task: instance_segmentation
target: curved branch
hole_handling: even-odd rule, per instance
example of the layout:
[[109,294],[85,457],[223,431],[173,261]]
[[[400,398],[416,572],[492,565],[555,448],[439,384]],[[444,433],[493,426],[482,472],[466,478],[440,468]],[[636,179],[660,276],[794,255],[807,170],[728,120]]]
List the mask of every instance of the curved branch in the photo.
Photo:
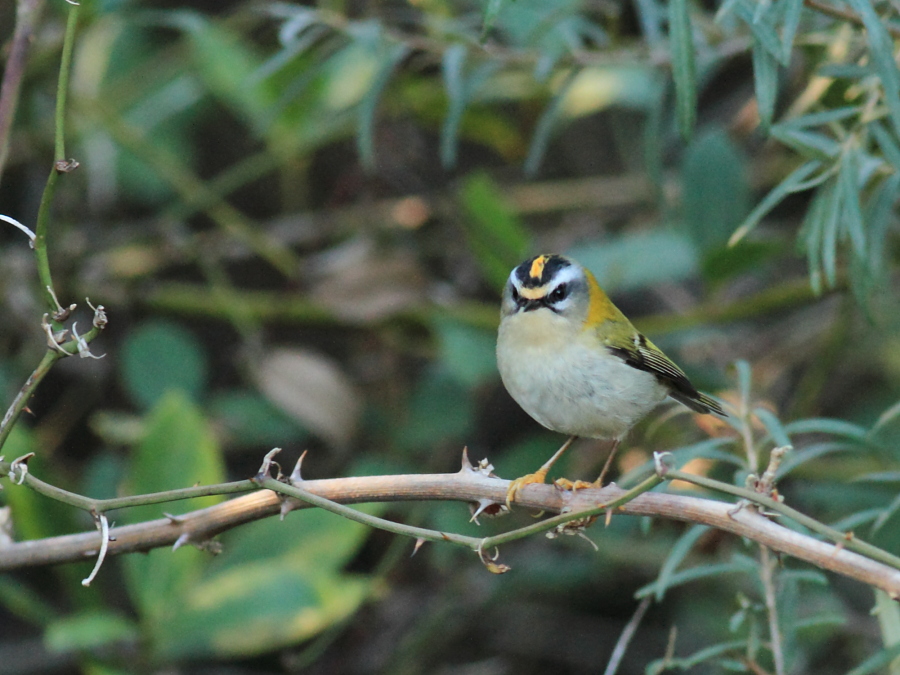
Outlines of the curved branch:
[[[900,571],[843,548],[796,532],[780,525],[750,508],[735,509],[734,504],[705,498],[651,492],[642,494],[616,509],[617,514],[652,516],[705,524],[749,539],[827,570],[842,574],[885,591],[895,598],[900,597]],[[488,501],[503,504],[510,481],[463,471],[459,473],[358,477],[303,481],[303,490],[342,504],[373,502],[443,500],[470,502]],[[281,513],[285,504],[277,494],[269,490],[260,491],[179,516],[110,529],[107,555],[149,550],[186,541],[200,545],[220,533],[242,524]],[[90,532],[45,539],[14,543],[0,548],[0,571],[45,564],[79,561],[97,555],[100,545],[100,533]],[[626,492],[616,485],[564,492],[551,485],[529,485],[520,494],[517,505],[554,513],[583,510],[618,499]],[[305,508],[292,501],[289,508]]]

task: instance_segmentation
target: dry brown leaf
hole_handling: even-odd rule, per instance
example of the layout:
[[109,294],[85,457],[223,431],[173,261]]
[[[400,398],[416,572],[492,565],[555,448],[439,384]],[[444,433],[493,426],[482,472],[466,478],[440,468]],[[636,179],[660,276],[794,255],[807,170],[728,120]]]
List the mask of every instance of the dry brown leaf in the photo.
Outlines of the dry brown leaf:
[[310,291],[310,298],[344,320],[372,322],[422,304],[425,299],[425,279],[412,256],[395,253],[383,253],[367,242],[358,241],[346,246],[339,251],[330,252],[327,262],[317,273],[318,282]]
[[345,446],[351,441],[357,426],[362,406],[361,396],[334,360],[323,355],[302,349],[277,349],[266,356],[260,364],[257,377],[260,390],[274,404],[286,413],[296,419],[312,432],[337,446]]

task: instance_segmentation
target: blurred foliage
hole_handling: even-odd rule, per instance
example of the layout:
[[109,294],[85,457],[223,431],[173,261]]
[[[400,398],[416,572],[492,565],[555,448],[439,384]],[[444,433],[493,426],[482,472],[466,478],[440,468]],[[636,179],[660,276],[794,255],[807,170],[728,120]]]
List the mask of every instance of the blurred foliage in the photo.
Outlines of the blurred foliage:
[[[457,470],[463,445],[508,478],[533,470],[563,440],[539,428],[508,398],[496,375],[493,355],[499,291],[511,267],[531,253],[562,250],[592,269],[620,306],[704,388],[747,410],[740,431],[666,407],[629,434],[615,470],[622,485],[647,475],[651,451],[670,450],[688,469],[740,484],[763,467],[774,445],[794,446],[781,466],[779,490],[794,507],[900,553],[900,348],[897,197],[900,190],[900,75],[895,64],[900,15],[889,1],[613,0],[602,2],[527,0],[295,3],[239,0],[183,6],[134,0],[83,0],[67,115],[67,150],[82,166],[60,180],[49,239],[54,278],[63,304],[88,298],[106,305],[111,324],[94,348],[106,360],[62,360],[42,384],[2,454],[37,453],[30,470],[56,485],[96,497],[138,493],[253,476],[265,451],[277,444],[293,457],[309,447],[308,477]],[[81,588],[89,563],[0,576],[0,673],[179,671],[395,673],[596,673],[643,596],[655,599],[618,672],[775,672],[759,548],[703,528],[617,517],[586,532],[599,551],[577,538],[518,542],[501,552],[514,571],[494,578],[466,551],[429,544],[410,559],[412,544],[318,511],[306,511],[222,534],[220,556],[188,546],[108,561],[92,588]],[[896,601],[785,559],[773,571],[786,673],[899,672],[900,614]],[[0,178],[0,212],[32,225],[53,151],[53,111],[66,4],[43,5]],[[3,225],[0,281],[5,320],[0,331],[0,391],[10,401],[45,350],[34,262],[21,233]],[[16,538],[30,539],[92,528],[88,516],[7,483],[0,499],[11,508]],[[525,514],[475,525],[459,503],[373,507],[412,524],[478,534],[530,522]],[[576,445],[559,470],[574,479],[595,477],[605,456],[599,443]],[[135,522],[214,503],[209,499],[115,513],[118,522]],[[0,0],[0,41],[12,39],[16,0]]]

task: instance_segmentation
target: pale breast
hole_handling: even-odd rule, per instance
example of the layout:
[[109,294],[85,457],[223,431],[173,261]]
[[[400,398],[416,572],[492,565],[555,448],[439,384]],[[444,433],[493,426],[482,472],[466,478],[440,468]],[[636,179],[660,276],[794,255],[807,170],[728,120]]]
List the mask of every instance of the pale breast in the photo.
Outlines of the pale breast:
[[629,366],[605,350],[588,346],[551,330],[538,339],[523,340],[519,330],[522,326],[513,325],[514,331],[501,329],[498,338],[498,365],[504,385],[517,403],[537,421],[549,429],[566,434],[597,438],[618,438],[661,402],[667,396],[667,389],[651,374]]

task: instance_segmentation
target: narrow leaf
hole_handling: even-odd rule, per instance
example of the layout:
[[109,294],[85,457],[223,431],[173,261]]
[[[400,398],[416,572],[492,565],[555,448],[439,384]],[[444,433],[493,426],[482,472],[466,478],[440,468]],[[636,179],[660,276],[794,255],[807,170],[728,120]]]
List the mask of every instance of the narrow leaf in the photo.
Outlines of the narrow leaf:
[[764,425],[771,436],[775,444],[779,446],[791,446],[792,443],[784,427],[778,417],[770,411],[764,408],[757,408],[753,411],[756,416]]
[[799,23],[804,5],[804,0],[780,0],[781,4],[785,5],[784,10],[784,17],[782,29],[782,51],[780,59],[780,63],[785,67],[789,66],[793,43]]
[[656,584],[655,593],[657,601],[661,601],[668,587],[676,568],[684,559],[699,539],[710,528],[706,526],[694,525],[687,530],[678,540],[672,548],[661,569]]
[[811,460],[817,460],[825,456],[839,452],[853,451],[857,449],[856,445],[844,442],[831,441],[814,444],[788,455],[782,463],[776,475],[779,480],[783,479],[787,475],[795,469]]
[[370,87],[360,102],[357,114],[357,149],[360,157],[360,161],[366,171],[373,171],[375,167],[374,132],[376,109],[382,93],[389,81],[396,67],[409,51],[405,44],[397,44],[382,61]]
[[869,122],[868,127],[886,158],[896,169],[900,170],[900,147],[897,143],[895,137],[886,130],[881,123],[877,121]]
[[573,71],[546,107],[538,121],[535,130],[524,165],[524,172],[526,176],[531,177],[535,176],[543,160],[552,132],[561,113],[564,108],[563,104],[570,89],[577,76],[577,71]]
[[483,17],[483,23],[479,41],[483,43],[486,39],[506,1],[507,0],[488,0],[485,6]]
[[810,418],[788,423],[785,427],[788,433],[792,434],[813,433],[829,434],[863,442],[868,432],[864,427],[844,420],[828,418]]
[[842,195],[836,184],[830,183],[821,188],[825,193],[823,199],[825,205],[821,213],[822,221],[813,224],[814,228],[821,231],[821,250],[820,254],[826,282],[831,289],[837,284],[837,270],[836,270],[838,235],[840,223],[841,199]]
[[676,96],[676,108],[680,132],[683,138],[690,139],[696,120],[697,88],[695,53],[688,4],[688,0],[670,0],[668,7],[670,47]]
[[[668,580],[668,588],[672,588],[695,580],[704,579],[725,574],[742,573],[747,573],[748,569],[743,565],[732,563],[719,564],[698,566],[672,574]],[[658,580],[639,588],[635,593],[635,599],[641,599],[657,592],[659,584]]]
[[887,29],[886,24],[878,15],[871,0],[848,0],[848,4],[860,16],[867,31],[871,57],[881,80],[884,93],[884,98],[892,119],[896,133],[900,134],[900,72],[894,59],[894,50],[893,41]]
[[866,236],[860,199],[861,182],[858,177],[860,173],[858,151],[850,149],[846,154],[842,162],[838,176],[838,191],[840,192],[841,212],[840,224],[842,233],[849,235],[853,250],[857,256],[862,257],[866,250]]
[[763,47],[759,40],[755,38],[752,55],[754,78],[754,86],[762,130],[768,130],[772,123],[777,95],[778,81],[778,64],[775,57]]
[[445,88],[448,99],[448,109],[441,132],[440,153],[442,165],[446,167],[451,167],[455,164],[459,131],[463,114],[466,106],[466,91],[463,73],[467,53],[465,45],[460,44],[453,44],[445,50],[443,55],[442,70]]
[[812,160],[805,163],[796,169],[774,188],[764,198],[735,231],[729,240],[728,245],[733,247],[750,232],[762,219],[766,215],[789,194],[796,191],[797,186],[811,174],[822,166],[822,162],[818,160]]

